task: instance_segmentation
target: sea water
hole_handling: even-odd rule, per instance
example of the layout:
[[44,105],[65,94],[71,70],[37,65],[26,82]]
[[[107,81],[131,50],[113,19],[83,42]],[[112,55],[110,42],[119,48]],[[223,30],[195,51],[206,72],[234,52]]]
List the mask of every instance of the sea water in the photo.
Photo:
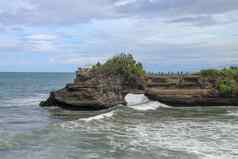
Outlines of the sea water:
[[39,102],[46,99],[50,91],[58,89],[73,81],[74,74],[68,73],[0,73],[0,159],[108,159],[234,159],[238,158],[238,108],[230,106],[212,107],[174,108],[158,102],[148,100],[144,95],[134,95],[130,94],[125,98],[128,102],[128,106],[117,106],[112,109],[92,112],[82,111],[67,111],[56,107],[48,108],[42,108],[38,106]]

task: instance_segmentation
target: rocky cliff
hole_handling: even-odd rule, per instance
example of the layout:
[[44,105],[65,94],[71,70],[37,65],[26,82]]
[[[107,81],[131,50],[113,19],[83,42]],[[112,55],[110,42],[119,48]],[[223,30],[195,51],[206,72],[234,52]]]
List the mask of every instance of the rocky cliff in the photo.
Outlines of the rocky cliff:
[[110,73],[101,71],[97,71],[100,69],[79,69],[76,74],[76,78],[72,84],[67,84],[66,87],[60,90],[50,93],[50,97],[45,101],[41,102],[40,106],[59,106],[67,109],[82,110],[96,110],[109,108],[119,104],[126,105],[125,97],[128,93],[145,94],[149,99],[154,100],[173,106],[227,106],[229,105],[238,106],[238,100],[237,96],[227,97],[222,97],[216,89],[216,79],[206,79],[199,75],[153,76],[146,75],[141,77],[135,75],[132,79],[128,80],[128,76],[118,73]]
[[234,105],[232,106],[238,105],[238,98],[234,96],[229,98],[221,96],[215,88],[215,80],[209,80],[204,78],[199,75],[181,75],[179,76],[147,76],[147,80],[146,95],[148,97],[152,100],[156,100],[172,106],[223,106]]
[[121,104],[126,105],[125,96],[129,93],[144,93],[144,80],[139,78],[134,78],[133,83],[129,83],[123,75],[105,74],[107,73],[97,72],[91,69],[79,69],[76,74],[76,78],[72,84],[67,84],[66,87],[60,90],[50,93],[50,97],[47,100],[40,103],[41,106],[59,106],[67,109],[82,110],[96,110],[109,108],[116,105]]

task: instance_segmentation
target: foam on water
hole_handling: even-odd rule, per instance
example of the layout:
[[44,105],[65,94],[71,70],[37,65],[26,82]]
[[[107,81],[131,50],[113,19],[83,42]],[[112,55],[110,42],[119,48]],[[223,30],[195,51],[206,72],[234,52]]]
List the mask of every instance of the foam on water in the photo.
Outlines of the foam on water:
[[155,101],[151,101],[143,94],[128,94],[125,98],[126,101],[128,106],[129,107],[136,110],[143,111],[151,110],[155,110],[160,107],[163,107],[168,108],[169,106],[159,102]]
[[114,114],[115,111],[111,111],[109,112],[93,116],[87,118],[83,118],[77,119],[79,120],[65,122],[60,125],[61,127],[66,128],[72,128],[70,129],[76,128],[80,126],[82,122],[89,122],[97,120],[101,120],[107,118],[111,118]]
[[130,106],[129,107],[136,110],[142,111],[155,110],[162,107],[164,108],[168,108],[170,107],[162,103],[154,101],[149,101],[149,102],[141,104]]
[[126,101],[128,106],[131,106],[145,103],[149,102],[149,99],[143,94],[128,94],[125,98]]
[[113,116],[114,112],[115,111],[111,111],[106,113],[100,114],[92,117],[86,118],[82,118],[78,120],[81,121],[89,122],[93,120],[98,120],[106,118],[109,118]]
[[228,114],[226,115],[231,116],[238,116],[238,111],[228,111]]
[[[129,128],[129,132],[136,135],[132,142],[136,145],[142,143],[146,143],[153,147],[159,146],[164,148],[181,152],[186,152],[194,154],[200,158],[205,159],[215,159],[217,158],[222,159],[226,159],[234,157],[234,155],[238,155],[237,150],[233,148],[236,146],[237,126],[236,124],[230,124],[219,121],[200,122],[187,120],[182,122],[180,121],[176,121],[156,123],[151,127],[147,127],[143,124],[138,124],[133,127]],[[235,142],[229,142],[231,138]]]
[[[155,110],[160,107],[164,107],[168,108],[169,106],[159,102],[155,101],[151,101],[143,94],[128,94],[125,98],[128,107],[136,110],[141,111]],[[112,110],[112,111],[105,113],[104,113],[86,118],[81,118],[77,120],[73,121],[65,122],[61,124],[61,127],[66,128],[75,128],[79,127],[81,122],[89,122],[97,120],[102,120],[106,118],[110,118],[114,115],[115,111],[116,110]]]
[[40,101],[44,100],[49,95],[47,94],[37,94],[33,96],[23,97],[9,98],[2,100],[4,101],[0,101],[3,103],[3,106],[10,106],[15,105],[19,106],[30,105],[38,105]]

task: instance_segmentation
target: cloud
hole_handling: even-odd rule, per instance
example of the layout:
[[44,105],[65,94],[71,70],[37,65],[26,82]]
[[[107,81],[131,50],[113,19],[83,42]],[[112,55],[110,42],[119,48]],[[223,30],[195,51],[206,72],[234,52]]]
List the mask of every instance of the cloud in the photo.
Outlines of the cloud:
[[123,6],[130,4],[132,4],[138,1],[136,0],[119,0],[121,1],[117,1],[113,4],[118,7]]
[[86,54],[82,53],[80,54],[82,55],[73,54],[67,55],[63,55],[57,56],[50,58],[50,62],[56,64],[74,64],[81,67],[87,67],[92,65],[98,62],[100,62],[102,63],[106,61],[110,56],[106,55],[108,56],[98,56],[100,55],[94,56],[90,56]]
[[34,34],[36,35],[31,35],[26,37],[30,40],[36,40],[40,41],[41,40],[45,41],[49,41],[57,39],[57,36],[56,35],[44,34]]
[[32,25],[61,24],[67,25],[83,23],[90,21],[94,19],[116,19],[120,17],[128,18],[131,17],[137,17],[144,18],[149,17],[172,18],[177,19],[175,18],[179,16],[189,17],[193,23],[195,19],[190,17],[198,16],[197,20],[198,19],[200,22],[201,18],[209,20],[209,16],[216,14],[222,14],[226,12],[230,12],[238,9],[238,0],[215,0],[211,1],[201,0],[141,0],[94,0],[88,1],[72,0],[68,1],[44,0],[14,0],[10,1],[0,1],[0,23],[12,25],[17,24]]
[[81,23],[89,20],[93,18],[105,18],[110,17],[113,13],[109,5],[108,0],[94,0],[93,2],[87,1],[69,0],[71,1],[61,1],[51,0],[53,1],[43,0],[40,1],[36,0],[26,0],[18,1],[20,0],[15,0],[8,3],[4,2],[3,1],[1,6],[3,6],[0,13],[0,22],[6,24],[21,24],[34,25],[57,24],[70,24]]
[[204,0],[90,0],[86,1],[80,0],[63,0],[59,1],[53,0],[16,0],[6,1],[2,0],[0,3],[0,29],[1,33],[0,42],[0,55],[5,56],[11,54],[17,57],[21,55],[31,61],[37,61],[39,58],[32,58],[39,55],[44,61],[48,61],[49,65],[54,64],[84,65],[91,64],[97,61],[102,61],[111,56],[117,53],[124,52],[133,52],[137,58],[146,64],[154,65],[160,63],[162,68],[166,67],[192,65],[198,67],[198,65],[222,65],[222,58],[226,64],[235,62],[238,56],[236,52],[238,43],[236,32],[238,25],[238,0],[214,0],[210,1]]
[[211,1],[201,0],[165,0],[152,0],[154,1],[148,0],[137,0],[136,3],[131,3],[127,5],[123,5],[116,8],[121,12],[125,12],[130,15],[148,16],[152,16],[152,17],[160,15],[161,16],[166,16],[170,17],[171,16],[192,15],[209,15],[223,13],[235,10],[237,10],[238,6],[238,1],[234,0],[215,0]]
[[218,23],[212,16],[191,16],[187,17],[183,17],[167,21],[169,23],[184,23],[184,24],[188,23],[193,25],[202,26],[214,25]]

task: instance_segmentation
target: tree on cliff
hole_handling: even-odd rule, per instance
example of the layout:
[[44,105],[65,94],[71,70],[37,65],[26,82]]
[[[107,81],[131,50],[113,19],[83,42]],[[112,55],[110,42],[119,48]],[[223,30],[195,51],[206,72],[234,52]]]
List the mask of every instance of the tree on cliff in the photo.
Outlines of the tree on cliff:
[[131,80],[138,77],[143,77],[145,73],[142,63],[136,61],[132,55],[130,54],[126,54],[122,53],[120,54],[115,56],[110,59],[109,59],[103,64],[97,64],[92,66],[92,70],[106,74],[116,75],[120,75],[125,77],[126,79]]

